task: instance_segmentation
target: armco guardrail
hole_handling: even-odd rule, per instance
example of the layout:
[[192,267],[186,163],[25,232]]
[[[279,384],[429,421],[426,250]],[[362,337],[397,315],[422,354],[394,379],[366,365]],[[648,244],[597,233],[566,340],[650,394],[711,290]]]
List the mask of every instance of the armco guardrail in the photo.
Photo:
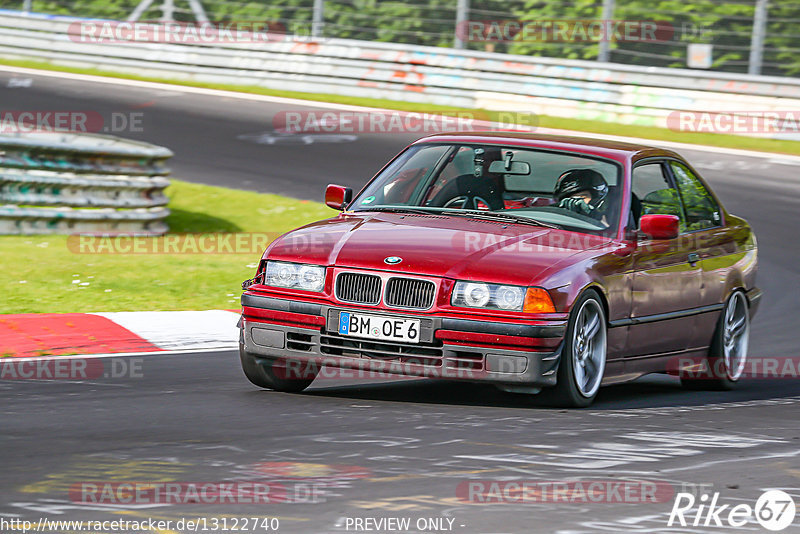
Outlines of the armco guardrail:
[[163,191],[169,184],[166,160],[173,155],[169,150],[152,145],[107,136],[69,133],[37,133],[33,134],[0,135],[0,234],[89,233],[132,233],[152,235],[161,235],[168,229],[163,219],[170,213],[166,206],[168,200]]
[[279,36],[268,42],[229,42],[178,44],[143,42],[91,42],[81,30],[81,24],[102,23],[64,17],[23,15],[15,12],[0,12],[0,57],[37,59],[60,64],[101,69],[162,78],[266,87],[287,90],[394,99],[420,103],[443,104],[501,111],[526,112],[574,118],[666,127],[671,112],[686,111],[741,115],[754,111],[800,112],[800,80],[737,75],[680,69],[646,68],[615,64],[498,54],[428,47],[346,40],[299,41]]

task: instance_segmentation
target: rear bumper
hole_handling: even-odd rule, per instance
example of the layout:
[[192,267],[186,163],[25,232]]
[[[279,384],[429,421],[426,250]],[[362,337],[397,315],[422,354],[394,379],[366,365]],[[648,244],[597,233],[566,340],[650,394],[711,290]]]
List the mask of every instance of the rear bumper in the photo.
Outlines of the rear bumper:
[[[268,360],[282,359],[309,364],[319,369],[323,367],[357,370],[350,375],[355,378],[375,373],[542,387],[555,385],[566,323],[554,321],[520,324],[391,312],[391,315],[418,318],[422,321],[420,344],[389,342],[338,335],[338,311],[368,311],[244,294],[242,298],[243,313],[241,325],[244,350],[257,358]],[[371,314],[387,312],[369,310]]]

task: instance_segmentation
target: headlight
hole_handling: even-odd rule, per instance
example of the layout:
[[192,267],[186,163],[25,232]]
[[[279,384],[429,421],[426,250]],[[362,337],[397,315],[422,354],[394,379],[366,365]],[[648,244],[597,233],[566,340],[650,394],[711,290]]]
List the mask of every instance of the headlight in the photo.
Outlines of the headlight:
[[491,298],[491,290],[489,285],[481,283],[465,283],[460,286],[456,285],[456,292],[459,296],[455,300],[460,300],[464,305],[472,307],[483,307],[487,305]]
[[523,288],[514,286],[500,286],[496,289],[495,296],[495,303],[500,309],[517,310],[521,309],[524,302],[524,293]]
[[537,313],[554,313],[555,309],[548,292],[541,288],[534,287],[528,288],[517,286],[492,284],[476,282],[457,281],[454,288],[451,301],[452,306],[498,309],[512,311],[521,311]]
[[265,285],[319,292],[323,291],[325,280],[325,268],[321,266],[317,266],[273,261],[268,261],[266,267],[264,281]]

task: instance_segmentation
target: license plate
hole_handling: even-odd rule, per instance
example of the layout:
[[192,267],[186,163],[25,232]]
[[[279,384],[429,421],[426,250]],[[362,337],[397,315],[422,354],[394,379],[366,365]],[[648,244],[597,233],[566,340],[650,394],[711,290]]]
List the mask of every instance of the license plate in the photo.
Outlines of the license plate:
[[418,343],[420,336],[420,320],[414,319],[405,319],[393,317],[379,316],[342,311],[339,315],[339,326],[338,333],[342,335],[383,340]]

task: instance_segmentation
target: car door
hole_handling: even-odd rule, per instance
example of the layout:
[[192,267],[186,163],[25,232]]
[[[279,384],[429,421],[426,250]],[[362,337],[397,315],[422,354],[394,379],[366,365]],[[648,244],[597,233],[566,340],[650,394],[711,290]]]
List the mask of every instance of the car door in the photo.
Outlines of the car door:
[[640,235],[632,260],[631,309],[627,356],[632,357],[681,351],[687,348],[693,331],[695,318],[690,312],[700,304],[699,292],[701,283],[699,258],[683,235],[686,230],[686,220],[680,197],[672,181],[666,160],[650,160],[639,162],[632,170],[632,206],[636,228],[641,216],[649,214],[670,214],[680,217],[682,235],[676,239],[666,240],[654,240]]
[[718,203],[708,189],[688,166],[681,162],[670,160],[669,166],[673,179],[681,198],[686,218],[685,238],[691,245],[700,258],[700,285],[698,306],[709,311],[697,315],[694,326],[695,330],[689,341],[689,349],[709,346],[719,315],[719,306],[725,298],[726,279],[729,271],[742,256],[737,249],[734,238],[722,224],[722,213]]

